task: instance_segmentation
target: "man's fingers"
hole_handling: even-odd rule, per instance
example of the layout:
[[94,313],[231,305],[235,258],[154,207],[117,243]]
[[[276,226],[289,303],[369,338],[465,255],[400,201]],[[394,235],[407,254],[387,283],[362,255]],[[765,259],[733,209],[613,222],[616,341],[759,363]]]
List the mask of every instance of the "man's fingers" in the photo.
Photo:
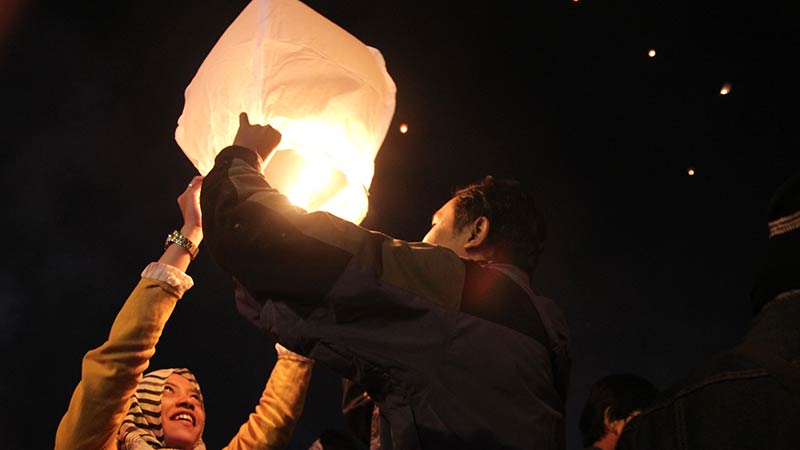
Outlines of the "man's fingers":
[[243,126],[248,126],[250,125],[248,116],[246,112],[242,112],[239,117],[240,121],[240,127]]

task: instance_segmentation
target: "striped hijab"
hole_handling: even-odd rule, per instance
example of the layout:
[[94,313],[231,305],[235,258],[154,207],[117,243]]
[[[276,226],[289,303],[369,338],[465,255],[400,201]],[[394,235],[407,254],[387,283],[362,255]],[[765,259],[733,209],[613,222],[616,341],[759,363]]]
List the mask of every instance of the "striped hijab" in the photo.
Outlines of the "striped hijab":
[[[166,450],[161,422],[161,397],[166,379],[173,373],[178,374],[189,380],[199,391],[200,387],[195,377],[188,369],[179,368],[156,370],[145,374],[131,400],[128,412],[122,423],[118,432],[118,449],[123,450],[148,450],[159,449]],[[206,450],[201,436],[193,450]]]

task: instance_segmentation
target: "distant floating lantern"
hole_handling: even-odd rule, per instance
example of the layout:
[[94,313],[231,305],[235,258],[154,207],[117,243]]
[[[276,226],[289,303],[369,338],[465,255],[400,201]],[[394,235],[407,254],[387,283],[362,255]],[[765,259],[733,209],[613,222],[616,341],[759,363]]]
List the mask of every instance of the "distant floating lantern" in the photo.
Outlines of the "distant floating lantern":
[[383,142],[394,114],[396,87],[386,68],[380,51],[363,43],[298,0],[252,0],[226,30],[209,53],[185,91],[185,104],[174,136],[182,150],[203,176],[209,172],[219,151],[232,143],[238,128],[239,112],[247,112],[251,123],[270,124],[282,133],[282,140],[264,170],[264,174],[271,185],[287,196],[292,203],[309,211],[326,211],[357,224],[365,218],[368,208],[368,192],[374,172],[374,160]]
[[695,169],[693,167],[689,167],[687,170],[687,174],[690,176],[694,176],[695,174]]
[[648,52],[648,56],[651,58],[655,57],[656,55],[656,51],[654,49],[650,49]]
[[726,95],[730,93],[732,87],[731,83],[724,83],[720,90],[720,95]]
[[401,124],[399,130],[402,134],[404,134],[408,132],[408,125],[404,123],[405,124]]

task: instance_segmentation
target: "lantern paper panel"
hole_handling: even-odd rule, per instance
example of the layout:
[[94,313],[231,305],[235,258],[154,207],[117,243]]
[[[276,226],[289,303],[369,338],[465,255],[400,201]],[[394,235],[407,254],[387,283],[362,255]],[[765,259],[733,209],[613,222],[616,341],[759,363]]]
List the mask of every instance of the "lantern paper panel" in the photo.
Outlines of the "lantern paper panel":
[[251,123],[269,124],[281,132],[282,140],[264,170],[267,180],[295,204],[309,211],[324,210],[356,223],[363,221],[368,207],[368,192],[374,172],[374,160],[384,140],[395,110],[396,86],[388,73],[381,51],[367,45],[298,0],[252,0],[230,25],[209,53],[185,91],[185,103],[175,134],[175,140],[202,176],[209,172],[219,151],[233,142],[238,127],[240,111],[247,112]]

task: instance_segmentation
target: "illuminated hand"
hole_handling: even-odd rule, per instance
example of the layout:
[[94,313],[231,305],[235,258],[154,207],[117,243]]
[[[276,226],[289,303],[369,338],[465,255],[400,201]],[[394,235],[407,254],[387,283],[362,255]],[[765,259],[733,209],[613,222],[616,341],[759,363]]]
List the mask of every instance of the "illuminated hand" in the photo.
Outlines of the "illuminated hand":
[[271,153],[280,142],[282,137],[280,132],[271,127],[269,124],[264,126],[256,124],[250,124],[249,119],[246,112],[242,112],[239,117],[240,121],[238,130],[234,140],[233,145],[244,147],[254,151],[260,156],[262,163],[266,162]]
[[202,215],[200,205],[200,193],[203,177],[198,175],[192,179],[185,190],[178,196],[177,201],[183,218],[184,224],[180,232],[192,241],[197,246],[203,237],[202,228]]
[[277,352],[279,357],[283,356],[300,360],[305,361],[313,362],[313,359],[308,358],[293,352],[283,346],[279,343],[275,343],[275,348]]

